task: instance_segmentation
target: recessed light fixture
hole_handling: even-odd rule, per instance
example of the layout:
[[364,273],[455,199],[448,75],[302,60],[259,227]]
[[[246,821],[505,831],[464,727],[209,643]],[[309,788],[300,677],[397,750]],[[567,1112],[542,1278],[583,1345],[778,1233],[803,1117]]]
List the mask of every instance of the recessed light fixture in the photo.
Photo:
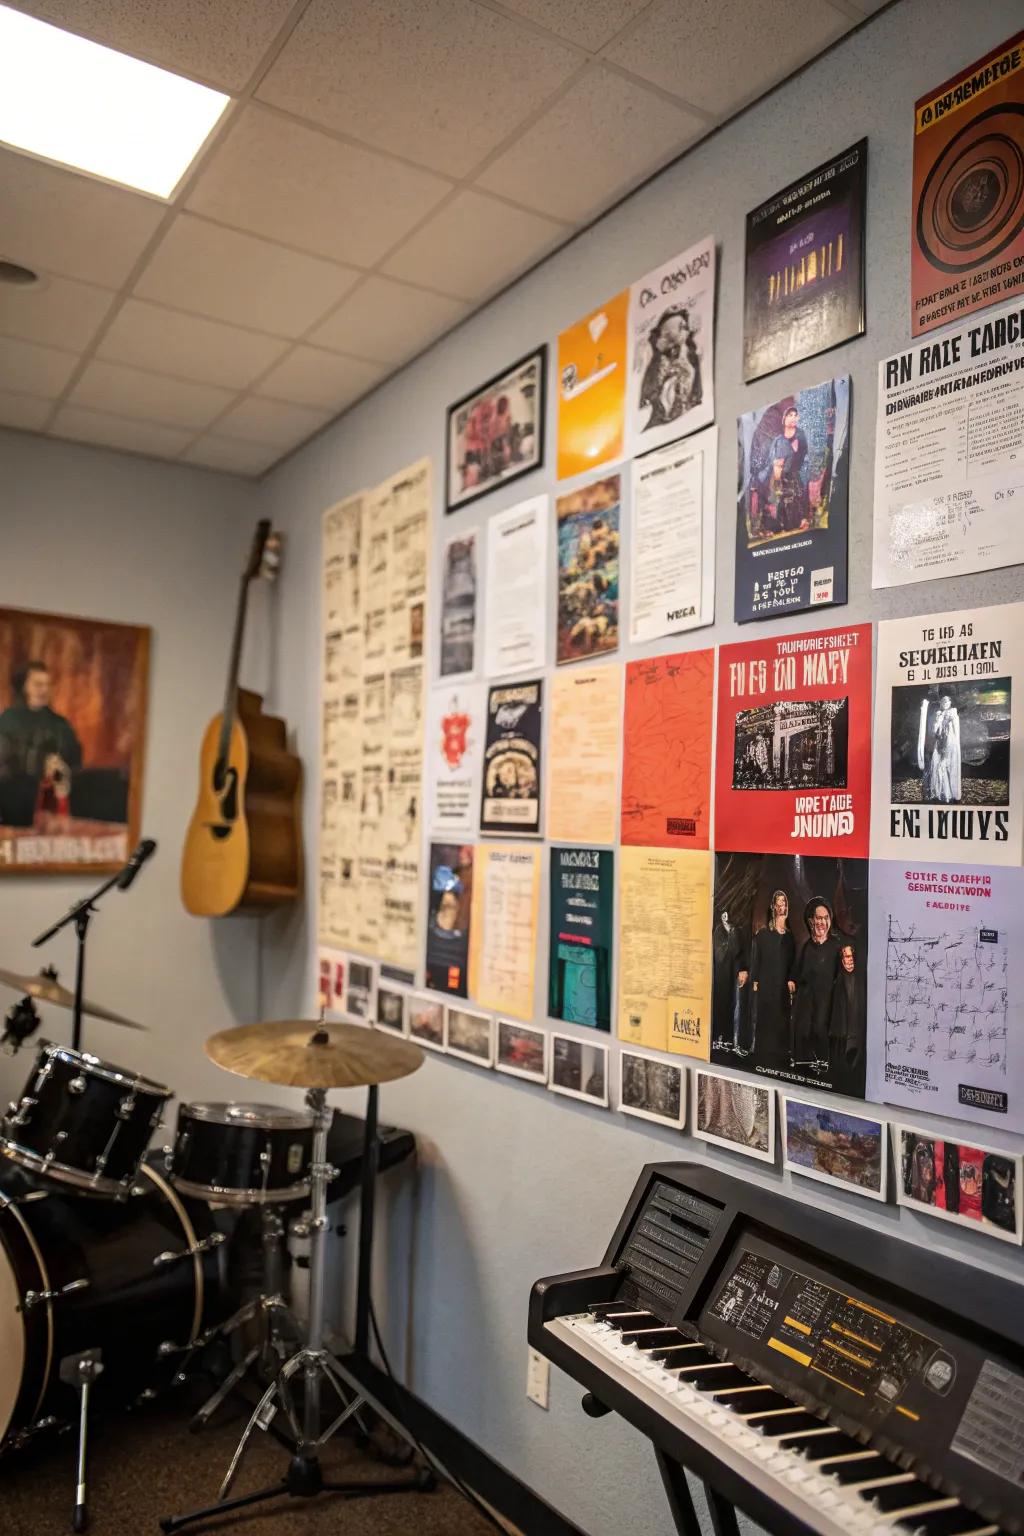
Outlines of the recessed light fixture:
[[0,5],[0,141],[13,147],[162,198],[170,197],[231,99],[207,87]]
[[28,286],[38,281],[38,274],[30,268],[8,260],[0,259],[0,282],[11,285],[20,286]]

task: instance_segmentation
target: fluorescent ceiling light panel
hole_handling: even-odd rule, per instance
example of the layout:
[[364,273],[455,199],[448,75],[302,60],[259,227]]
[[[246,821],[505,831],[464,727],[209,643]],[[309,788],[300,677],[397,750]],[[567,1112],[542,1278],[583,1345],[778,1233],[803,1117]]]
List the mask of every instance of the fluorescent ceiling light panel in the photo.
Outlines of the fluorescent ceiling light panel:
[[207,87],[0,5],[0,141],[30,153],[163,198],[170,197],[231,99]]

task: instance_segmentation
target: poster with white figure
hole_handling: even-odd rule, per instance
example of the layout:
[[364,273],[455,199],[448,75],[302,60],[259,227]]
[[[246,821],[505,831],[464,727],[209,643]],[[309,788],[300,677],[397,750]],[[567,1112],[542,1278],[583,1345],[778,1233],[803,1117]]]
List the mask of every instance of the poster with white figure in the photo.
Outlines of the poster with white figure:
[[441,683],[429,695],[425,753],[427,777],[426,807],[428,831],[435,833],[473,834],[477,827],[480,801],[480,780],[486,721],[486,684]]
[[871,857],[1020,866],[1022,856],[1024,772],[1024,604],[1016,603],[881,622],[878,626],[873,767]]
[[645,454],[713,422],[715,252],[714,238],[709,236],[633,283],[630,290],[628,330],[628,375],[626,445],[628,455]]
[[1024,870],[933,861],[877,860],[871,864],[870,891],[871,952],[885,961],[869,998],[868,1099],[1020,1132],[1024,1126]]

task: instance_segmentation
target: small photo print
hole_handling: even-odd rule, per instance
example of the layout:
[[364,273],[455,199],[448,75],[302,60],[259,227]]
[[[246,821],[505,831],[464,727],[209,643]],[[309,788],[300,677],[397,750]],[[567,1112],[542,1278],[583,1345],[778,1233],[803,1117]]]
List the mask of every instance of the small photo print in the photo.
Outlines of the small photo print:
[[408,1028],[408,993],[381,980],[378,984],[376,1010],[376,1023],[378,1028],[402,1036],[406,1035]]
[[443,1052],[445,1048],[444,1043],[444,1006],[442,1002],[420,994],[416,994],[409,1000],[409,1037],[426,1047]]
[[497,1024],[496,1071],[544,1084],[547,1080],[547,1032],[512,1021],[498,1019]]
[[686,1110],[685,1069],[681,1066],[644,1053],[623,1049],[619,1055],[620,1089],[619,1112],[682,1129]]
[[893,1128],[898,1203],[1008,1242],[1022,1243],[1022,1156],[979,1146],[969,1141],[958,1141],[898,1124]]
[[355,1020],[369,1023],[374,1016],[375,970],[374,965],[370,962],[351,958],[348,963],[348,973],[345,1006],[346,1013]]
[[548,1086],[552,1091],[607,1107],[609,1102],[608,1087],[608,1047],[553,1032],[552,1037],[550,1071]]
[[858,1194],[885,1201],[887,1185],[887,1122],[854,1115],[822,1105],[783,1096],[783,1167],[791,1172],[826,1183],[849,1189]]
[[694,1068],[694,1093],[692,1133],[697,1138],[766,1162],[775,1163],[775,1089]]
[[732,785],[733,790],[789,790],[804,791],[845,789],[847,785],[848,733],[848,698],[805,701],[780,701],[737,712],[735,719]]
[[1009,805],[1012,678],[1006,677],[915,686],[905,685],[892,687],[891,730],[891,803],[897,804]]
[[445,1046],[448,1053],[481,1066],[492,1067],[494,1051],[494,1021],[491,1016],[474,1012],[461,1008],[449,1006],[446,1011],[446,1025]]

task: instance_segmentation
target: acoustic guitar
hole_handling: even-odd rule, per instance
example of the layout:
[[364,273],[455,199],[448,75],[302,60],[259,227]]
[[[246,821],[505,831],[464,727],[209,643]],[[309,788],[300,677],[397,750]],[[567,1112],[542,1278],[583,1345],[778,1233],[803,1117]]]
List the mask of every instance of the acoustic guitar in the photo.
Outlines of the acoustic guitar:
[[288,749],[285,720],[264,714],[262,696],[237,686],[250,583],[259,575],[276,575],[280,543],[271,536],[269,520],[259,522],[241,579],[223,710],[209,722],[201,746],[199,795],[184,843],[180,889],[185,908],[195,916],[215,917],[267,909],[295,900],[300,892],[300,826],[301,763]]

